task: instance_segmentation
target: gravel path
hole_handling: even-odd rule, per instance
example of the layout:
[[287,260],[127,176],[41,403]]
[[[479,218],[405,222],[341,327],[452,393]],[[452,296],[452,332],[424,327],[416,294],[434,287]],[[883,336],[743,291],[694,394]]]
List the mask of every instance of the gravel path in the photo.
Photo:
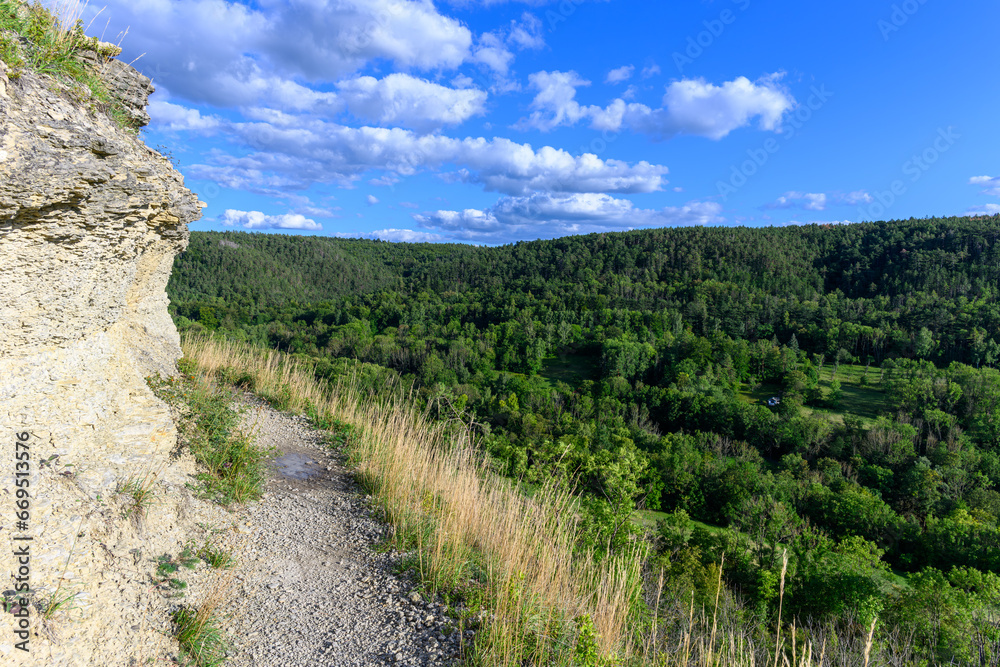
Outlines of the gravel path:
[[240,564],[235,575],[229,632],[234,644],[228,665],[235,667],[412,665],[445,665],[456,661],[461,637],[440,603],[426,601],[412,589],[414,583],[396,574],[400,554],[378,552],[371,548],[385,536],[386,527],[374,518],[369,502],[347,470],[304,419],[277,412],[255,397],[248,396],[246,420],[257,432],[257,443],[279,449],[264,499],[241,510],[235,552]]

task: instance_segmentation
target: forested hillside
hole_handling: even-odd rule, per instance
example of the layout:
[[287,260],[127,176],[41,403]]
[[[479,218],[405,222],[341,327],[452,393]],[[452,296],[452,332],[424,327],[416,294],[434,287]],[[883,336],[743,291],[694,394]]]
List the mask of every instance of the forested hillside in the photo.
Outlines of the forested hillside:
[[208,331],[299,354],[325,379],[351,373],[376,387],[398,378],[437,417],[472,427],[495,468],[530,485],[555,478],[578,492],[586,522],[579,546],[613,551],[651,527],[654,562],[664,566],[676,591],[711,596],[714,567],[725,553],[724,579],[758,620],[774,617],[783,552],[789,553],[786,613],[902,629],[928,657],[944,661],[995,652],[1000,563],[1000,371],[1000,216],[780,228],[680,228],[582,236],[493,248],[234,233],[193,233],[189,251],[178,257],[168,290],[179,329]]

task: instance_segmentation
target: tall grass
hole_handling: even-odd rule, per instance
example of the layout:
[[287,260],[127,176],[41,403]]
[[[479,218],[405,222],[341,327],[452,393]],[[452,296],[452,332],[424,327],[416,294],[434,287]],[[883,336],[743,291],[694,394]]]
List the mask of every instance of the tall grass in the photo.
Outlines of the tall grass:
[[823,667],[877,664],[913,664],[891,646],[873,646],[874,627],[787,624],[777,637],[761,631],[768,624],[744,609],[723,588],[720,566],[713,609],[697,608],[693,597],[682,599],[659,577],[645,569],[643,545],[637,544],[619,556],[600,558],[575,548],[578,519],[572,497],[553,487],[544,487],[529,497],[482,465],[467,435],[428,419],[407,400],[406,391],[364,393],[349,379],[334,385],[317,382],[310,369],[286,354],[217,339],[188,337],[182,342],[185,353],[203,372],[241,383],[282,409],[307,413],[340,433],[360,477],[394,528],[397,547],[416,551],[412,560],[428,587],[445,593],[460,592],[471,606],[481,603],[481,621],[474,645],[465,648],[470,664],[506,666],[579,664],[594,667],[606,665]]
[[471,651],[477,661],[488,665],[570,664],[576,643],[578,618],[589,618],[596,633],[595,640],[600,656],[631,657],[634,612],[642,598],[641,558],[638,552],[600,560],[589,554],[573,554],[577,519],[570,496],[548,487],[529,498],[482,466],[464,438],[461,445],[399,397],[363,398],[349,382],[334,387],[319,385],[309,371],[284,354],[216,340],[186,338],[183,350],[204,372],[222,375],[252,374],[255,393],[289,410],[306,411],[351,425],[360,436],[353,438],[349,448],[362,480],[369,487],[393,527],[400,546],[416,546],[419,572],[433,589],[481,592],[487,618]]

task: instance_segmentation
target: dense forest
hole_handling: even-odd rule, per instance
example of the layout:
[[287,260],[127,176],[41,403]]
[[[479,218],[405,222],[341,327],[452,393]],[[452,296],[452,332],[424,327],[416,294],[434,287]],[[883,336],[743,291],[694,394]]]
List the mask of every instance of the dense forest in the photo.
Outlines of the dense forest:
[[371,386],[408,386],[432,415],[470,427],[491,466],[527,485],[555,479],[578,494],[585,522],[579,546],[610,553],[645,534],[676,591],[706,596],[723,553],[727,587],[761,618],[774,613],[781,569],[787,567],[786,614],[866,624],[875,618],[909,636],[930,660],[967,662],[997,655],[1000,614],[1000,295],[1000,216],[774,228],[682,228],[588,235],[491,248],[239,233],[193,233],[189,249],[177,258],[167,292],[180,330],[212,332],[297,354],[321,378],[352,377]]

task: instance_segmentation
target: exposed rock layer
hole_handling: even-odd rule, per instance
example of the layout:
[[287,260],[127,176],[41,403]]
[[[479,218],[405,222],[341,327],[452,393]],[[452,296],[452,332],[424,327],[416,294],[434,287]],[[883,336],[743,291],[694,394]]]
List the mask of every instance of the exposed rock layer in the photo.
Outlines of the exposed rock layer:
[[[163,629],[137,622],[124,627],[124,609],[142,603],[129,584],[100,588],[118,563],[143,551],[120,553],[137,540],[157,550],[176,541],[191,465],[171,464],[167,457],[176,444],[176,431],[168,409],[148,390],[143,377],[156,372],[173,373],[180,351],[178,335],[167,312],[166,284],[175,255],[188,245],[187,224],[200,217],[201,205],[170,162],[81,98],[79,91],[45,76],[24,72],[11,79],[0,61],[0,446],[1,532],[0,573],[14,574],[12,528],[15,433],[30,433],[32,506],[28,532],[34,539],[31,566],[32,587],[39,591],[36,602],[57,589],[74,594],[68,638],[56,643],[42,633],[32,639],[40,654],[29,656],[15,649],[9,613],[0,624],[0,663],[12,659],[25,664],[122,664],[123,649],[151,633],[164,642]],[[159,493],[174,495],[154,512],[161,521],[151,542],[116,520],[106,504],[123,482],[156,472]],[[148,80],[126,64],[111,61],[102,72],[112,90],[126,91],[125,111],[140,123],[148,119],[143,109],[151,87]],[[136,570],[148,557],[135,559]]]
[[[86,102],[72,100],[69,91],[29,72],[9,81],[0,68],[0,267],[0,421],[7,429],[28,429],[65,454],[101,451],[106,458],[148,455],[150,443],[174,437],[165,408],[155,403],[142,378],[154,372],[171,372],[180,352],[178,335],[167,313],[165,287],[175,255],[187,246],[187,224],[200,216],[200,204],[168,161],[101,113],[86,110]],[[149,80],[118,62],[113,71],[121,86],[129,70],[136,79],[135,90],[146,89]],[[95,494],[112,482],[92,475],[88,482]]]

